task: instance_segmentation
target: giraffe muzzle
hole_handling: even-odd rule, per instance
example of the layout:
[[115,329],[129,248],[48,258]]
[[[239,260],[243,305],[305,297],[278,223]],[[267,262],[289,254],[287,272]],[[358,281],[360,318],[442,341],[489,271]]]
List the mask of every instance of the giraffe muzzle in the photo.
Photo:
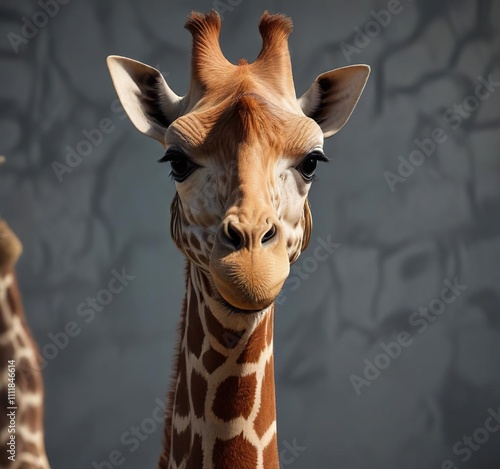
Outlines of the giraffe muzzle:
[[290,267],[282,226],[270,217],[262,224],[243,223],[233,220],[226,220],[221,224],[216,237],[210,261],[210,270],[217,290],[227,303],[241,310],[258,311],[266,308],[275,300],[288,276]]
[[281,229],[278,228],[277,225],[268,219],[266,222],[258,226],[248,223],[233,222],[228,220],[223,223],[219,231],[220,242],[226,244],[230,248],[237,250],[245,248],[250,250],[255,246],[261,245],[267,249],[273,243],[279,242],[281,235]]

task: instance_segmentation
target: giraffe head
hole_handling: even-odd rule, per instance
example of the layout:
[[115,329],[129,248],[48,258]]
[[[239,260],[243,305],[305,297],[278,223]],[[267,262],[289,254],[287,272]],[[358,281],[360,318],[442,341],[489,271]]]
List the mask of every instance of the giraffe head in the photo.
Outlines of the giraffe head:
[[304,95],[297,99],[294,87],[287,39],[292,29],[291,21],[283,15],[263,14],[259,28],[263,41],[261,52],[253,64],[241,59],[236,66],[225,58],[218,43],[221,21],[218,14],[213,11],[207,15],[192,13],[185,26],[193,35],[191,78],[189,89],[184,97],[177,96],[169,87],[159,71],[139,62],[119,56],[109,56],[108,66],[119,97],[130,119],[141,132],[158,140],[167,151],[161,162],[169,162],[177,191],[171,207],[171,234],[176,244],[189,260],[208,273],[219,303],[223,308],[245,312],[260,311],[272,303],[280,291],[293,263],[308,244],[312,223],[307,197],[318,162],[328,160],[323,152],[323,141],[337,132],[348,120],[361,94],[369,74],[369,66],[359,65],[332,70],[319,76]]

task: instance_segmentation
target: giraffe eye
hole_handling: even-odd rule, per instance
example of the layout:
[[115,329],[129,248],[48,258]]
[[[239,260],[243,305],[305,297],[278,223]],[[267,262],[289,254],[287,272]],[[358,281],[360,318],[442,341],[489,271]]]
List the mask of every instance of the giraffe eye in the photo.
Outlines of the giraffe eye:
[[177,148],[170,148],[165,154],[159,161],[160,163],[166,162],[170,162],[171,167],[171,171],[170,176],[177,182],[183,182],[193,171],[199,167],[199,166],[189,160],[185,153],[181,149]]
[[328,162],[329,160],[323,152],[318,150],[313,150],[315,151],[310,152],[306,157],[296,168],[299,172],[305,181],[310,182],[313,180],[318,161],[323,161]]

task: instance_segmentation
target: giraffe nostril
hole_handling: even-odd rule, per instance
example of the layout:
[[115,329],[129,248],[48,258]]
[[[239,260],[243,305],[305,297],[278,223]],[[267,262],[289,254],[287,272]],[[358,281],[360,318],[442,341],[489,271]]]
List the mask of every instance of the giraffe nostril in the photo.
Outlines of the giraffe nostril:
[[243,246],[243,236],[229,221],[224,227],[223,232],[226,239],[231,245],[233,247],[238,250]]
[[277,230],[275,225],[273,224],[269,230],[265,233],[261,240],[261,243],[264,244],[266,243],[275,237]]

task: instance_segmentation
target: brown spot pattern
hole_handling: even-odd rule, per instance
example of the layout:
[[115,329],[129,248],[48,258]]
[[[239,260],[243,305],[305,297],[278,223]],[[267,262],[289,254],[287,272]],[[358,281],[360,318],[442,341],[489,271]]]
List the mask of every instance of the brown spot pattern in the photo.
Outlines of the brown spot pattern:
[[249,338],[246,346],[239,357],[237,362],[241,364],[246,363],[256,363],[258,360],[262,352],[266,347],[266,337],[267,325],[269,321],[269,317],[265,316],[260,322],[254,331]]
[[264,377],[262,383],[260,407],[254,423],[254,428],[259,438],[261,438],[276,418],[274,375],[273,357],[272,356],[266,365]]
[[201,418],[204,414],[205,404],[207,392],[207,382],[204,377],[197,372],[198,371],[193,370],[191,377],[191,391],[192,397],[193,407],[196,417]]
[[214,468],[221,469],[233,469],[236,467],[239,469],[255,469],[257,462],[257,449],[241,434],[226,441],[216,439],[212,456]]
[[203,355],[203,358],[202,358],[204,366],[208,373],[212,373],[223,364],[225,363],[226,357],[213,349],[209,348]]
[[199,314],[198,306],[198,302],[194,288],[191,288],[191,293],[188,305],[189,310],[188,313],[187,336],[187,346],[189,351],[193,353],[198,358],[200,357],[203,343],[204,332]]
[[230,331],[232,332],[225,332],[223,335],[223,345],[227,348],[233,349],[239,342],[244,334],[244,331],[234,332]]
[[216,393],[213,404],[213,410],[215,415],[226,422],[241,416],[246,419],[250,414],[254,404],[255,398],[257,381],[255,373],[243,377],[231,376],[221,383]]
[[[180,336],[176,347],[173,370],[173,377],[168,394],[167,401],[167,408],[164,428],[163,449],[159,464],[159,469],[166,469],[168,465],[168,461],[170,457],[172,432],[172,421],[175,410],[174,406],[177,389],[177,381],[181,364],[184,360],[184,352],[181,348],[181,344],[186,325],[187,293],[183,299],[181,316],[178,327],[179,336]],[[186,262],[185,277],[185,284],[186,290],[188,285],[188,280],[190,273],[190,266],[189,262]]]
[[[17,389],[18,408],[16,412],[16,418],[18,425],[25,427],[30,431],[37,431],[42,428],[43,410],[40,406],[27,405],[23,398],[23,392],[29,392],[39,396],[43,394],[41,373],[36,358],[37,348],[31,337],[30,331],[25,319],[19,287],[15,275],[11,272],[13,276],[13,281],[7,291],[6,300],[7,309],[2,308],[3,302],[0,306],[0,332],[9,334],[9,342],[2,346],[2,355],[6,360],[1,365],[2,373],[6,373],[7,360],[16,359],[16,374],[15,378]],[[41,455],[40,447],[23,437],[23,432],[17,431],[16,436],[16,451],[18,456],[24,453],[35,455]],[[1,450],[0,455],[0,467],[15,467],[19,469],[40,469],[41,466],[30,463],[22,462],[13,463],[9,460],[7,451]],[[0,416],[0,428],[4,429],[9,425],[10,419],[5,410]],[[20,318],[22,331],[16,335],[12,328],[14,316]],[[28,349],[34,353],[33,359],[22,357],[18,359],[20,350]],[[7,406],[7,389],[2,389],[0,393],[1,402]]]
[[41,417],[42,417],[40,409],[36,407],[31,406],[27,407],[24,407],[21,412],[19,421],[20,421],[22,425],[29,427],[31,431],[36,431],[41,423]]
[[180,464],[188,453],[190,449],[191,443],[191,429],[189,424],[186,429],[180,433],[174,428],[173,432],[172,443],[172,454],[175,461],[179,466]]
[[263,452],[263,467],[267,469],[279,469],[279,459],[278,455],[277,438],[275,433],[270,442],[266,447]]
[[202,442],[201,438],[199,434],[195,434],[194,438],[189,457],[186,464],[186,469],[199,469],[203,467],[203,455]]
[[243,332],[239,331],[235,331],[224,327],[211,312],[208,307],[205,307],[205,316],[207,327],[209,334],[213,336],[220,344],[226,348],[232,349],[236,346],[240,339]]
[[175,396],[175,413],[182,417],[188,416],[190,407],[187,383],[186,368],[185,360],[181,358],[179,364],[179,368],[178,372],[179,380],[176,391]]
[[41,382],[40,371],[33,366],[27,359],[23,359],[19,361],[16,367],[16,380],[18,385],[21,389],[26,390],[31,392],[35,392],[41,387]]
[[[8,343],[2,346],[2,354],[5,358],[6,360],[15,358],[14,355],[15,350],[12,343]],[[7,371],[6,366],[7,368],[7,362],[3,363],[0,364],[2,368],[2,373],[6,373]]]

